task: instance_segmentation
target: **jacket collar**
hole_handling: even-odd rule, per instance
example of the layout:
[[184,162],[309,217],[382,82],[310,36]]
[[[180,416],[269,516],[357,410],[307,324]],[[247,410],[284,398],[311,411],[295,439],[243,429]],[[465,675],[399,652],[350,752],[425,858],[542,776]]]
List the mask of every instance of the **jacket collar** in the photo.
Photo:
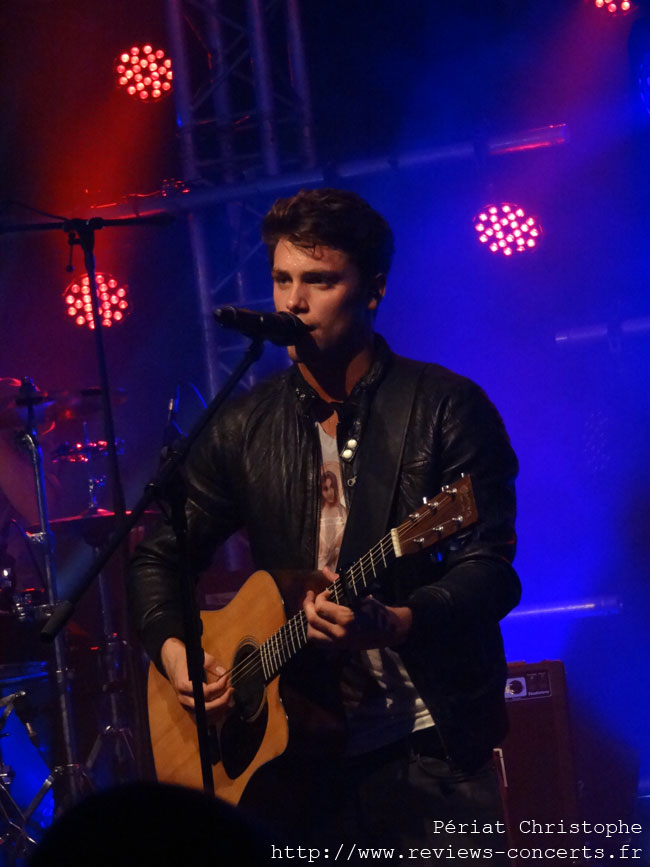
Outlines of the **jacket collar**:
[[[379,334],[374,334],[374,354],[373,361],[369,370],[355,385],[352,391],[342,406],[347,410],[351,409],[366,401],[372,396],[385,375],[392,361],[393,355],[385,339]],[[317,392],[306,382],[295,362],[289,372],[289,377],[298,405],[304,414],[308,414],[313,404],[318,398]]]

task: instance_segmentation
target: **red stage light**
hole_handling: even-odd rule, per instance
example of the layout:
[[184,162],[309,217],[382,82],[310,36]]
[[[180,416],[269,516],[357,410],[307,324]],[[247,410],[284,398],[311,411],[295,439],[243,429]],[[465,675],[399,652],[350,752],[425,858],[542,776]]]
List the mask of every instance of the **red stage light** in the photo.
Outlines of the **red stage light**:
[[586,2],[593,2],[594,6],[600,9],[606,9],[611,14],[625,14],[631,11],[634,11],[635,4],[629,0],[586,0]]
[[[119,286],[115,278],[108,274],[96,273],[96,280],[99,311],[103,327],[111,327],[113,323],[124,319],[130,312],[130,303],[127,296],[127,286]],[[64,291],[63,296],[67,309],[67,315],[74,318],[76,324],[81,326],[87,325],[91,330],[95,327],[90,296],[89,278],[87,274],[78,281],[74,281],[68,285]]]
[[125,89],[128,94],[139,97],[141,101],[158,101],[167,93],[171,91],[173,75],[171,58],[165,58],[165,53],[161,48],[154,51],[151,45],[146,44],[141,47],[137,46],[131,47],[130,52],[121,54],[115,64],[118,86]]
[[526,216],[523,208],[509,203],[498,205],[486,205],[473,219],[473,224],[480,243],[487,245],[489,250],[494,253],[502,252],[507,258],[515,252],[525,252],[534,248],[538,245],[541,234],[541,227],[535,218]]

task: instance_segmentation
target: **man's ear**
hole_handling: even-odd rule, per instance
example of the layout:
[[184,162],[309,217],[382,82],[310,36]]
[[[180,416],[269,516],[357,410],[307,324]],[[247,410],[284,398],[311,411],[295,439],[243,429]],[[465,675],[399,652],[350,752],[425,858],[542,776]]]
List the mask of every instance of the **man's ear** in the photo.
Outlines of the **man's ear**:
[[368,309],[372,311],[376,311],[385,294],[386,286],[386,275],[382,273],[376,275],[371,279],[368,291]]

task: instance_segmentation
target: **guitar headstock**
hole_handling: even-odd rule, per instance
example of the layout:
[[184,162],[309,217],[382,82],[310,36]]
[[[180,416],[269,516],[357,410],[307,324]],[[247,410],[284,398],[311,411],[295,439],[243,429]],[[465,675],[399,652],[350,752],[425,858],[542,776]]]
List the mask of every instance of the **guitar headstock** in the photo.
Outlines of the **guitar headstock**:
[[478,515],[470,476],[464,475],[453,484],[444,486],[438,495],[427,500],[400,525],[391,531],[391,536],[397,557],[407,554],[411,554],[430,547],[476,522]]

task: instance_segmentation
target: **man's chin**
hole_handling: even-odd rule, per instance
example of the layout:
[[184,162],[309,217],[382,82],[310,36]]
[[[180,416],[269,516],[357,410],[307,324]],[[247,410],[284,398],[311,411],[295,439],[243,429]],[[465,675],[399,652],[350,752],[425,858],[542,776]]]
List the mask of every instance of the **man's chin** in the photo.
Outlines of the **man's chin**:
[[322,353],[311,336],[308,334],[301,337],[296,344],[287,347],[288,354],[291,361],[296,362],[308,363],[316,361]]

